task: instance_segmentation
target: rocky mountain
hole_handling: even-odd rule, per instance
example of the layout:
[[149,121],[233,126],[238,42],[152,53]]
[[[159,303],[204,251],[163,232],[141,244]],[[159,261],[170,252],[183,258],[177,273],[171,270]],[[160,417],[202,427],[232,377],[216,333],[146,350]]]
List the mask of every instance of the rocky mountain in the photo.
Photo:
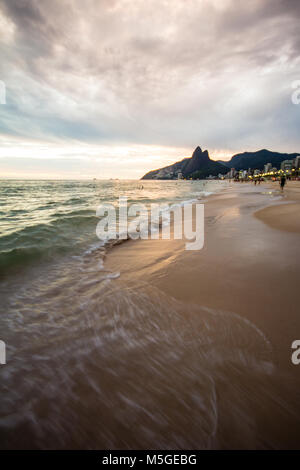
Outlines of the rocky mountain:
[[210,175],[216,176],[220,173],[225,175],[228,171],[228,167],[221,163],[211,160],[207,150],[204,151],[198,146],[194,151],[191,158],[186,158],[172,165],[151,171],[144,175],[142,179],[178,179],[178,173],[181,173],[183,178],[203,179]]
[[300,154],[296,153],[291,154],[274,152],[264,149],[254,152],[248,152],[240,153],[235,155],[228,161],[218,161],[229,168],[234,168],[237,170],[241,170],[250,168],[262,170],[265,164],[270,163],[275,167],[280,168],[281,161],[287,160],[291,160],[295,158]]

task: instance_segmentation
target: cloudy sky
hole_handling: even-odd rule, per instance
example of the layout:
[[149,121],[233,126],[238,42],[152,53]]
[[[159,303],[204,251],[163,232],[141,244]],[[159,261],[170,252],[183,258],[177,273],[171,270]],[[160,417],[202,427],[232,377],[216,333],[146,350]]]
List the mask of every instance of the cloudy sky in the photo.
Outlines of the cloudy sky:
[[165,165],[190,154],[197,145],[209,150],[211,157],[227,159],[236,152],[266,148],[279,151],[300,152],[300,106],[292,103],[292,84],[300,79],[300,0],[290,0],[123,0],[0,0],[0,93],[6,86],[6,104],[0,104],[0,176],[77,178],[104,177],[139,178],[147,171]]

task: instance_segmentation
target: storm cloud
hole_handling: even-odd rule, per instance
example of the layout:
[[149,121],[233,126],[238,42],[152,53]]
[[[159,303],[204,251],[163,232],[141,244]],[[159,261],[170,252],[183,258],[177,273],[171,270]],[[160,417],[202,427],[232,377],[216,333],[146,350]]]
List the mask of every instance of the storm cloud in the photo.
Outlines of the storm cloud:
[[[163,149],[178,148],[177,154],[188,153],[198,144],[210,150],[213,158],[239,151],[266,148],[282,151],[300,151],[299,127],[300,119],[300,107],[291,102],[292,83],[300,78],[300,37],[299,32],[300,2],[296,0],[254,0],[247,2],[224,0],[73,0],[0,0],[0,45],[1,61],[0,78],[6,85],[7,103],[0,107],[0,129],[3,142],[14,141],[14,148],[20,143],[39,142],[41,146],[59,147],[80,145],[81,150],[99,145],[99,156],[103,146],[141,146],[143,150],[138,159],[143,159],[146,147],[159,146]],[[175,152],[162,151],[162,164],[171,161]],[[153,162],[145,157],[145,164],[138,163],[141,172],[152,168]],[[7,143],[0,154],[7,160]]]

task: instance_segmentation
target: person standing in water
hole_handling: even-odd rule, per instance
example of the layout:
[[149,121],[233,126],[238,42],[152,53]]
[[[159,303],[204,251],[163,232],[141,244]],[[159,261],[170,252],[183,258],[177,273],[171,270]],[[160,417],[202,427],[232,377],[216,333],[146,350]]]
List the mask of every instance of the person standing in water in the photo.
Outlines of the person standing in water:
[[283,190],[283,189],[286,183],[286,177],[284,173],[280,178],[280,185],[282,192]]

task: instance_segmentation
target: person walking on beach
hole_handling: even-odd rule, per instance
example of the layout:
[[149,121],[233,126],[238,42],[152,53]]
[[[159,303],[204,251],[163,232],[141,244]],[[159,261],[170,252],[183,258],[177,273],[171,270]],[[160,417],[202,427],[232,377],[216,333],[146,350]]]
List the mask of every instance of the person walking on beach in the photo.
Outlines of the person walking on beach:
[[286,176],[283,174],[280,178],[280,184],[281,190],[282,192],[286,183]]

